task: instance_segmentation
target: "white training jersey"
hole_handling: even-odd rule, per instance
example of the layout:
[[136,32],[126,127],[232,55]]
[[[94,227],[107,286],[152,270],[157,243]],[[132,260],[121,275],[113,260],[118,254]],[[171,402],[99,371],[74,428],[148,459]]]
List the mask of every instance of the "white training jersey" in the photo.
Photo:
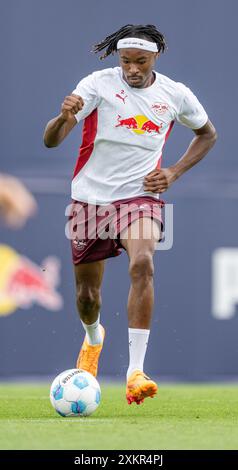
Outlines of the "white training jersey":
[[144,191],[143,186],[144,177],[153,170],[161,167],[162,150],[171,130],[175,120],[188,127],[194,129],[201,128],[207,121],[208,117],[203,107],[191,90],[181,83],[176,82],[155,71],[155,81],[151,86],[144,88],[136,88],[129,86],[123,78],[121,67],[115,67],[94,72],[80,81],[73,93],[82,97],[84,101],[84,107],[75,116],[78,122],[84,118],[83,137],[72,183],[72,198],[76,200],[96,204],[105,205],[121,199],[142,196],[151,196],[159,199],[159,194]]

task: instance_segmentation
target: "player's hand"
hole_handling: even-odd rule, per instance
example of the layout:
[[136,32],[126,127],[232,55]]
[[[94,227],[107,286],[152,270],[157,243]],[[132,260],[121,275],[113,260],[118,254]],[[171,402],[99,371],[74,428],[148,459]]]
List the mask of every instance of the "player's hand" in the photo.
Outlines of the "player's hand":
[[11,228],[20,228],[24,225],[28,218],[34,215],[36,211],[37,207],[36,201],[33,196],[17,178],[7,175],[0,175],[0,216],[6,224],[8,226]]
[[157,193],[162,193],[166,191],[176,179],[175,172],[170,168],[163,168],[159,169],[156,169],[150,172],[144,179],[144,190],[147,191]]
[[62,102],[61,113],[62,116],[65,120],[69,120],[83,108],[84,104],[83,98],[79,96],[74,94],[69,95],[71,96],[66,96],[63,103]]

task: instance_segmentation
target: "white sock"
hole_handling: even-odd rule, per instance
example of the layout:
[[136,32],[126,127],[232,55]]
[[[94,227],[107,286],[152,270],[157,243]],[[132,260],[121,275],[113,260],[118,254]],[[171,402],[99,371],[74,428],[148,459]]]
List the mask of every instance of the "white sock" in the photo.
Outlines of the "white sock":
[[144,329],[139,329],[129,328],[129,366],[127,372],[127,379],[135,369],[139,369],[139,370],[143,371],[144,360],[147,348],[148,341],[150,332],[150,330]]
[[100,315],[99,313],[98,319],[94,323],[90,325],[86,324],[81,320],[82,324],[87,336],[87,340],[90,345],[102,344],[103,339],[100,326]]

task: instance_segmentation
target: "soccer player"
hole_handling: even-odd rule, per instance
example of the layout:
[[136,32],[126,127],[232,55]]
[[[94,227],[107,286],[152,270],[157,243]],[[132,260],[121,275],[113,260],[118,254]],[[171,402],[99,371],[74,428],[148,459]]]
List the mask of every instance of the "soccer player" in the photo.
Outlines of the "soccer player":
[[[129,272],[131,280],[128,302],[129,346],[129,365],[127,373],[126,397],[129,404],[133,402],[140,404],[148,397],[153,397],[157,391],[157,384],[144,374],[143,367],[149,337],[153,306],[153,257],[156,243],[161,239],[161,208],[164,204],[159,198],[175,181],[204,157],[216,142],[216,132],[203,107],[190,89],[181,83],[176,82],[154,70],[156,61],[166,48],[165,36],[153,25],[134,25],[128,24],[94,46],[94,53],[106,49],[101,59],[118,52],[119,66],[94,72],[81,80],[73,92],[64,99],[60,114],[47,124],[44,136],[45,145],[50,148],[59,145],[78,123],[84,118],[83,138],[72,182],[73,207],[70,220],[77,216],[73,230],[72,249],[76,283],[78,311],[86,334],[77,362],[77,367],[87,370],[96,376],[105,333],[100,321],[101,296],[100,291],[106,258],[117,256],[125,249],[129,259]],[[175,121],[187,126],[195,134],[188,148],[180,159],[168,168],[161,166],[162,149]],[[93,238],[78,232],[82,219],[88,229],[96,209],[96,227],[106,220],[105,207],[112,209],[112,205],[116,211],[112,216],[115,237],[104,238],[97,235]],[[127,209],[118,216],[122,202]]]

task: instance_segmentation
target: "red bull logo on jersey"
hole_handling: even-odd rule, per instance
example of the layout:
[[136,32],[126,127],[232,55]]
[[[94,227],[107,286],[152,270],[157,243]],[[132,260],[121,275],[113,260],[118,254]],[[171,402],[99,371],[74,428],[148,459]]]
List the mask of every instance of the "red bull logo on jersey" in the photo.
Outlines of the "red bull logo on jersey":
[[56,287],[59,283],[59,271],[60,267],[58,258],[52,257],[48,257],[43,261],[41,266],[39,266],[20,254],[10,247],[6,245],[0,245],[0,316],[8,315],[20,308],[30,308],[35,302],[48,310],[58,310],[62,308],[63,302],[61,295],[56,291]]
[[122,118],[119,114],[118,117],[118,122],[115,127],[124,127],[131,130],[132,131],[137,134],[159,134],[163,126],[163,124],[162,123],[158,125],[152,121],[147,117],[143,115],[138,115],[126,118]]

